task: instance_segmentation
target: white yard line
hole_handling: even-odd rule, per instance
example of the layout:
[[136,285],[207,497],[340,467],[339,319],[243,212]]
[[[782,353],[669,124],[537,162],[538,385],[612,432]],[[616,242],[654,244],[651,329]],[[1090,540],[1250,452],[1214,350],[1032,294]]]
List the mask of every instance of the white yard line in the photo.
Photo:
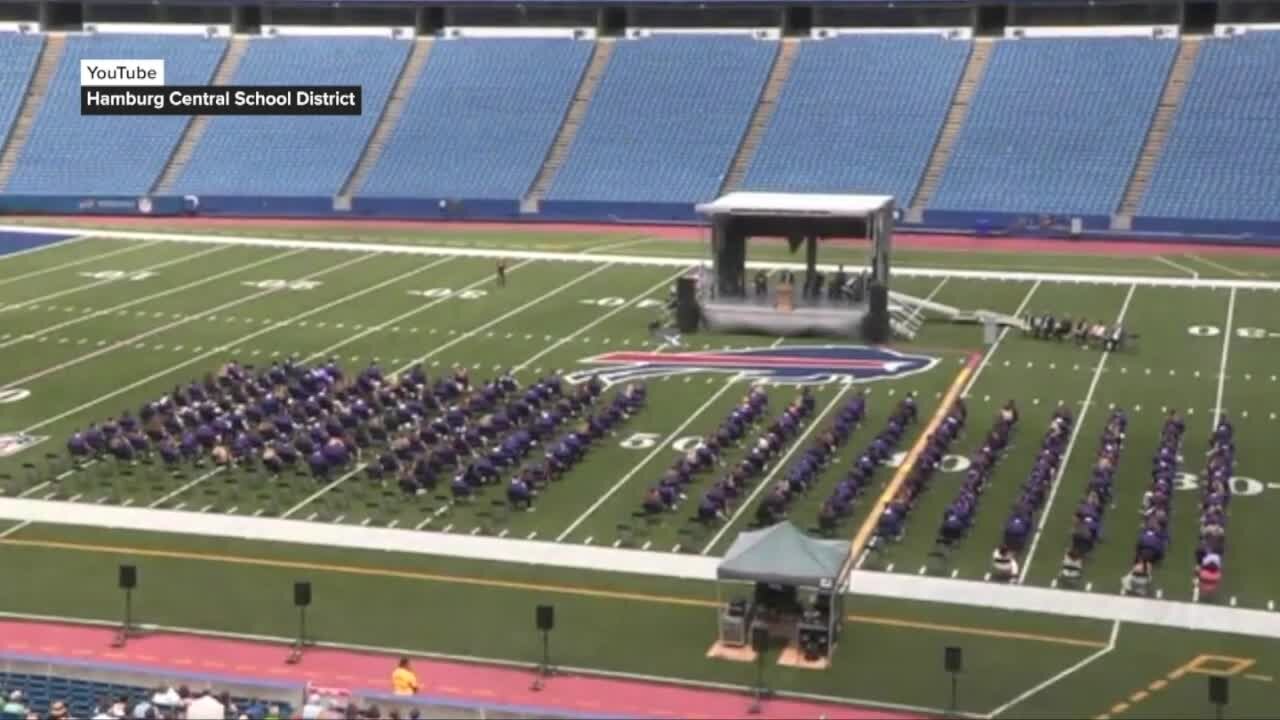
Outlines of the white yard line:
[[[1052,511],[1055,498],[1072,457],[1074,447],[1083,427],[1095,393],[1110,353],[1104,350],[1095,369],[1080,412],[1076,417],[1074,426],[1065,451],[1061,465],[1050,489],[1049,495],[1040,515],[1031,544],[1018,577],[1019,585],[1023,582],[1031,566],[1048,518]],[[1115,322],[1122,324],[1136,290],[1137,286],[1132,284],[1124,300]]]
[[690,414],[683,422],[664,438],[638,463],[594,502],[562,532],[556,538],[556,542],[561,542],[567,537],[593,513],[642,470],[659,454],[665,451],[672,452],[669,446],[676,439],[702,414],[734,386],[740,375],[736,375],[726,381],[721,388]]
[[[590,254],[502,249],[461,248],[410,244],[326,241],[185,233],[165,233],[115,230],[93,230],[95,236],[109,238],[282,248],[295,248],[334,252],[369,252],[411,255],[575,262],[596,264],[605,259],[615,264],[664,267],[687,267],[691,258],[614,254],[603,256]],[[1255,279],[1185,278],[1164,276],[992,270],[969,270],[941,267],[895,266],[894,272],[897,277],[942,278],[1031,282],[1036,281],[1124,286],[1137,285],[1154,287],[1203,288],[1280,289],[1280,281]],[[0,230],[41,234],[65,234],[67,230],[60,228],[13,226],[0,226]],[[748,262],[748,268],[797,269],[804,266],[798,262]],[[835,271],[836,264],[819,264],[818,269]],[[1244,277],[1251,274],[1228,270]]]
[[[67,321],[43,328],[37,332],[20,335],[0,344],[1,349],[80,323],[163,297],[188,290],[235,274],[247,271],[268,263],[284,259],[302,252],[297,250],[278,254],[165,290],[154,293],[84,315]],[[208,253],[200,253],[182,259],[182,261],[195,259]]]
[[823,419],[838,405],[845,394],[855,385],[848,381],[835,395],[823,410],[811,420],[809,425],[792,443],[791,447],[777,462],[771,472],[759,481],[755,488],[739,505],[737,509],[728,519],[699,553],[707,556],[720,540],[735,524],[740,517],[762,492],[767,489],[775,476],[784,468],[791,457],[804,446],[806,439],[820,426]]
[[1157,255],[1152,258],[1162,263],[1180,271],[1188,273],[1193,279],[1199,279],[1199,272],[1187,266],[1180,264],[1160,255]]
[[647,235],[642,237],[634,238],[624,241],[608,243],[589,247],[581,251],[582,254],[602,253],[606,251],[620,249],[637,245],[653,241],[656,239]]
[[[392,326],[405,319],[450,299],[451,295],[430,301],[384,321],[376,325],[372,325],[357,333],[348,336],[339,342],[311,354],[304,359],[308,361],[323,357],[330,354],[338,348],[343,347],[364,337]],[[432,269],[452,259],[451,257],[436,260],[419,268],[414,272],[420,272]],[[459,292],[471,289],[492,280],[487,276],[459,289]]]
[[[108,251],[87,257],[32,271],[0,280],[0,286],[70,268],[97,262],[107,258],[136,251],[157,245],[160,241],[150,241],[130,245],[126,247]],[[58,243],[0,256],[0,261],[27,254],[37,251],[81,241],[89,236],[82,236],[71,241]]]
[[[224,352],[228,349],[302,320],[359,298],[409,277],[424,270],[418,267],[333,300],[230,341],[212,347],[208,350],[176,364],[82,404],[32,425],[23,431],[29,433],[161,378],[213,356]],[[373,255],[363,255],[356,259],[364,259]],[[322,272],[334,271],[340,265]]]
[[999,716],[1015,706],[1091,664],[1114,650],[1117,644],[1121,622],[1117,620],[1113,624],[1107,645],[1060,672],[1014,697],[1009,701],[999,706],[986,715],[986,718],[994,718]]
[[356,475],[367,467],[367,463],[360,463],[347,473],[343,475],[314,493],[281,515],[280,519],[287,519],[308,504],[344,482],[348,479]]
[[1222,415],[1222,410],[1231,337],[1234,331],[1233,326],[1237,290],[1230,290],[1219,368],[1213,424],[1211,430],[1216,427]]
[[[417,363],[432,356],[441,351],[475,335],[521,312],[541,303],[580,282],[611,266],[610,264],[604,264],[590,272],[580,275],[576,278],[486,323],[459,335],[454,339],[437,347],[430,352],[396,370],[397,374],[407,371]],[[286,517],[300,509],[313,500],[322,496],[355,474],[353,471],[318,491],[281,517]],[[336,348],[351,342],[357,335],[339,344],[311,356],[312,357],[321,356]],[[489,277],[472,284],[476,285],[485,282],[492,282]],[[423,306],[411,312],[419,312],[428,306]],[[394,318],[386,323],[395,322]]]
[[[1011,328],[1006,326],[1001,331],[996,340],[984,354],[978,366],[963,389],[960,397],[967,397],[987,366]],[[1014,317],[1020,317],[1030,302],[1034,294],[1040,286],[1042,281],[1037,280],[1031,287],[1013,313]]]
[[570,334],[562,338],[527,360],[514,368],[514,370],[521,370],[529,366],[557,348],[571,341],[580,335],[617,314],[631,307],[651,294],[668,285],[684,273],[687,268],[683,268],[673,275],[668,277],[634,297],[625,303],[604,314]]
[[1206,265],[1241,278],[1256,277],[1257,273],[1241,271],[1208,259],[1198,254],[1191,253],[1187,253],[1186,256],[1194,259]]
[[[90,239],[93,235],[91,229],[81,228],[67,228],[63,234],[68,236],[67,239],[55,241],[6,254],[0,256],[0,261],[44,251],[50,249],[78,243]],[[75,233],[83,233],[76,236]]]
[[198,477],[156,500],[147,506],[150,508],[155,508],[180,495],[198,484],[222,471],[223,467],[219,467]]
[[[284,288],[270,288],[206,309],[125,339],[119,340],[81,356],[48,367],[24,377],[0,386],[0,390],[8,389],[26,384],[38,379],[133,344],[143,339],[156,335],[198,319],[277,293],[284,292]],[[345,269],[360,262],[376,257],[373,253],[350,259],[309,275],[302,279],[312,279]]]
[[30,525],[33,521],[28,520],[22,521],[0,532],[0,539],[6,538],[13,534]]
[[434,356],[451,347],[493,327],[514,316],[549,299],[606,269],[613,267],[613,263],[605,263],[585,273],[579,275],[569,282],[562,284],[514,309],[475,328],[459,334],[451,340],[437,346],[430,351],[410,361],[394,372],[398,374],[407,371],[419,363]]

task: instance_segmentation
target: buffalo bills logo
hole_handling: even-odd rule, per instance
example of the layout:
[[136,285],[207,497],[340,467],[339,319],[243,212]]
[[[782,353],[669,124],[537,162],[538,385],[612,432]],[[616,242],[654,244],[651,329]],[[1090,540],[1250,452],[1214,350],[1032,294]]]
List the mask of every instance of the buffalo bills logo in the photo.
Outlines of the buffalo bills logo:
[[711,372],[737,374],[740,378],[773,383],[800,384],[865,381],[908,375],[928,370],[938,362],[936,358],[865,346],[824,346],[808,345],[709,351],[679,352],[618,351],[587,358],[581,361],[598,367],[573,373],[566,378],[573,382],[581,382],[595,376],[607,385],[634,380],[684,374]]

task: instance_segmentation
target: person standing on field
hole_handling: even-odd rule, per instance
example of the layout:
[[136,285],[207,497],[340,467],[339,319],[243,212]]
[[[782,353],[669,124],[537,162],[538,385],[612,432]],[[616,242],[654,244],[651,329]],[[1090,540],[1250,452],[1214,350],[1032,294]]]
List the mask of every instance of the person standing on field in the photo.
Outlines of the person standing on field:
[[506,283],[507,258],[499,258],[496,265],[496,282],[499,287],[505,287]]

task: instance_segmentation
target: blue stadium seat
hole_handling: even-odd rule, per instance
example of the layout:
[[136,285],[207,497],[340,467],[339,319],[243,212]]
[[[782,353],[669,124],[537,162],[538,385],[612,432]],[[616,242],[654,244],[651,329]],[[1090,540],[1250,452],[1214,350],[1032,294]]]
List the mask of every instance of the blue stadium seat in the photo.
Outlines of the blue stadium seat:
[[662,35],[648,38],[619,40],[563,166],[558,170],[546,199],[550,200],[685,203],[711,199],[717,193],[743,137],[778,50],[778,43],[741,36]]
[[1005,40],[997,43],[929,209],[1025,213],[1109,215],[1116,210],[1134,168],[1178,47],[1175,40],[1094,37]]
[[778,105],[744,179],[743,189],[788,192],[844,192],[894,195],[899,206],[909,204],[924,172],[972,44],[934,36],[856,35],[803,42],[779,100]]
[[432,47],[425,67],[378,162],[359,194],[363,196],[519,199],[528,191],[552,144],[591,55],[593,43],[566,39],[441,39]]
[[187,125],[187,116],[82,116],[80,112],[80,59],[165,59],[167,84],[207,84],[227,46],[226,40],[166,35],[70,35],[46,97],[5,191],[16,194],[146,194],[158,178]]
[[213,118],[174,187],[176,193],[201,195],[318,196],[335,195],[353,170],[363,152],[411,48],[410,41],[367,37],[277,37],[252,39],[232,82],[244,85],[358,85],[363,87],[361,116],[222,116]]
[[42,35],[21,34],[14,32],[0,33],[0,137],[8,137],[16,120],[37,62],[44,40]]
[[1251,31],[1235,38],[1205,38],[1192,76],[1139,211],[1140,216],[1256,220],[1280,220],[1280,71],[1280,32]]

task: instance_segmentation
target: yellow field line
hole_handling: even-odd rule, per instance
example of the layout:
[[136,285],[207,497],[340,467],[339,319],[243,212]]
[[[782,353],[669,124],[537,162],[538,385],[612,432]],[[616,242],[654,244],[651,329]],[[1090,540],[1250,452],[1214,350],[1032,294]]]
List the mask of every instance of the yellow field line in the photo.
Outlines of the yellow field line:
[[[1230,676],[1239,674],[1256,663],[1256,659],[1202,654],[1166,673],[1163,679],[1154,680],[1145,687],[1128,695],[1127,702],[1119,702],[1109,708],[1107,712],[1094,716],[1094,720],[1110,720],[1115,715],[1123,713],[1135,705],[1151,697],[1156,693],[1168,687],[1171,683],[1180,679],[1191,673]],[[1228,668],[1221,670],[1208,667],[1211,663],[1228,663]]]
[[961,392],[963,386],[976,367],[982,356],[976,353],[970,355],[969,360],[956,376],[941,401],[939,406],[899,468],[878,499],[853,539],[845,569],[857,561],[875,528],[880,516],[904,483],[927,444],[929,437],[941,423],[947,411]]
[[[575,596],[702,608],[718,608],[718,604],[711,600],[655,594],[612,591],[576,586],[512,581],[395,569],[273,559],[225,554],[38,540],[6,538],[0,541],[0,545],[143,557],[223,563],[235,565],[265,567],[412,580],[570,595]],[[847,616],[848,622],[1042,643],[1097,648],[1104,647],[1106,643],[1037,633],[1012,631],[991,628],[931,623],[891,617],[852,614]]]

